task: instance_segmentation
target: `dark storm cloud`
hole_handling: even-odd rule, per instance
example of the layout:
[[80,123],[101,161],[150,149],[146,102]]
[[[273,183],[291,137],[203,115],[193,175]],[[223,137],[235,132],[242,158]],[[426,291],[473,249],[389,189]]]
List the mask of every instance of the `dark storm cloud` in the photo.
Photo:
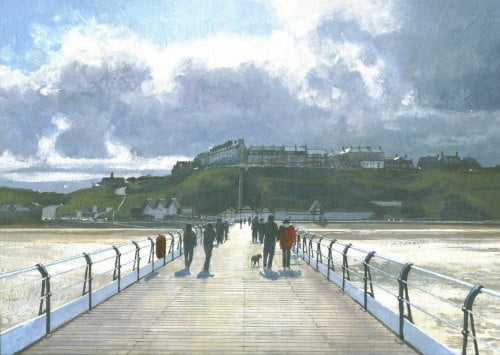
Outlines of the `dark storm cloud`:
[[161,153],[194,155],[217,143],[228,139],[243,138],[250,143],[271,144],[281,142],[291,143],[304,140],[304,133],[308,126],[307,121],[316,119],[325,112],[304,104],[291,95],[280,80],[273,78],[265,71],[249,63],[233,69],[208,69],[199,64],[194,64],[188,61],[176,77],[175,104],[162,104],[158,101],[151,103],[150,107],[155,109],[148,110],[143,122],[136,116],[129,115],[114,122],[114,135],[118,141],[127,141],[134,151],[142,150],[142,154]]
[[389,53],[397,62],[403,80],[412,82],[423,105],[459,111],[478,110],[496,110],[500,108],[500,68],[498,58],[500,58],[500,43],[498,34],[500,33],[500,2],[495,0],[487,1],[433,1],[419,2],[405,1],[397,2],[396,15],[403,19],[404,25],[399,32],[392,33],[379,39],[376,45],[385,53]]
[[496,1],[429,1],[425,2],[397,1],[392,15],[398,19],[399,29],[378,35],[362,30],[356,21],[345,21],[342,17],[333,17],[321,24],[317,31],[320,43],[326,48],[331,42],[356,44],[360,49],[359,58],[366,66],[372,66],[379,60],[384,63],[378,75],[384,93],[378,97],[369,94],[361,74],[346,64],[342,57],[331,65],[313,68],[308,75],[309,85],[319,92],[318,96],[327,99],[333,87],[341,92],[338,98],[331,100],[332,118],[325,124],[324,135],[332,133],[339,145],[368,144],[382,145],[386,152],[407,153],[416,158],[423,155],[432,155],[443,150],[447,153],[458,153],[463,156],[474,156],[488,166],[499,162],[494,151],[500,149],[500,143],[495,136],[499,133],[500,121],[498,114],[500,102],[500,41],[498,35],[500,31],[500,3]]

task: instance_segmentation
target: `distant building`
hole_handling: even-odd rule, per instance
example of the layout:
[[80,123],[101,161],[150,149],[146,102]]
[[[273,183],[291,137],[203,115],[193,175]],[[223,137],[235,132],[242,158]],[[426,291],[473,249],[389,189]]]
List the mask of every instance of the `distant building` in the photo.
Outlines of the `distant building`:
[[238,218],[247,219],[248,219],[248,217],[252,218],[257,215],[257,211],[252,208],[248,206],[244,206],[246,207],[242,207],[238,212],[237,210],[238,216]]
[[384,168],[389,169],[410,169],[414,168],[413,161],[412,159],[408,159],[405,155],[405,157],[401,157],[397,155],[393,158],[386,158],[384,162]]
[[379,169],[384,168],[385,158],[385,154],[381,147],[376,148],[369,146],[360,146],[353,148],[354,147],[345,148],[344,146],[340,152],[329,156],[331,167],[342,169],[356,168]]
[[307,166],[312,167],[329,167],[328,155],[328,151],[324,149],[307,149],[307,147],[306,146],[307,152]]
[[259,209],[258,208],[257,213],[258,217],[263,219],[267,222],[268,217],[273,214],[273,211],[270,209],[266,207],[263,207]]
[[284,166],[285,162],[283,158],[284,156],[284,146],[250,146],[247,151],[247,165],[252,166]]
[[192,216],[194,211],[192,207],[183,207],[177,198],[163,199],[157,199],[147,198],[145,203],[142,208],[137,209],[137,208],[131,210],[131,214],[136,217],[140,217],[148,219],[160,220],[175,216]]
[[236,212],[232,207],[229,207],[227,208],[219,214],[223,220],[225,220],[233,222],[236,218],[237,213]]
[[245,147],[243,138],[236,140],[229,140],[222,144],[212,147],[208,152],[204,152],[197,155],[194,160],[195,165],[203,167],[227,165],[234,165],[243,164],[245,161]]
[[115,188],[119,188],[126,187],[127,185],[125,181],[125,178],[119,177],[114,177],[114,173],[112,172],[109,177],[102,178],[102,179],[97,185],[99,186]]
[[461,159],[457,152],[453,155],[446,155],[442,152],[435,156],[428,156],[419,158],[417,165],[418,168],[424,170],[461,170],[480,169],[481,165],[473,158],[467,158]]

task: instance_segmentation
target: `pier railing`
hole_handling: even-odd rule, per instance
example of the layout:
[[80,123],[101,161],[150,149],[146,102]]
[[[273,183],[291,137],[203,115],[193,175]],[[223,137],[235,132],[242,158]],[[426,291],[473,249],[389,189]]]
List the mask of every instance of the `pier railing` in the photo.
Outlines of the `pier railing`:
[[410,263],[398,261],[381,255],[374,251],[364,250],[353,245],[305,231],[299,230],[295,253],[316,270],[338,285],[367,311],[371,313],[395,333],[401,341],[405,341],[424,354],[460,353],[465,354],[500,353],[499,343],[500,335],[500,294],[479,284],[472,284],[419,267]]
[[[0,333],[0,354],[10,354],[23,349],[44,336],[50,336],[51,332],[65,323],[81,314],[90,310],[110,297],[143,278],[155,276],[155,270],[183,254],[182,230],[163,232],[166,239],[166,254],[159,259],[156,255],[156,236],[143,238],[122,244],[75,256],[46,263],[41,263],[21,270],[0,274],[0,308],[1,312]],[[198,238],[202,237],[202,228],[198,226],[193,228]]]

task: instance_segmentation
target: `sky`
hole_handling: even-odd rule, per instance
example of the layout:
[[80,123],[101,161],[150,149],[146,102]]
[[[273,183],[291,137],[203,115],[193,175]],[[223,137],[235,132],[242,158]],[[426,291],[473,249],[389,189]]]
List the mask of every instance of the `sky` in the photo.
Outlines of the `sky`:
[[496,0],[307,0],[147,0],[0,0],[0,185],[63,192],[90,186],[112,172],[117,176],[167,175],[177,160],[187,160],[226,140],[243,138],[246,145],[302,145],[337,152],[346,146],[380,146],[388,156],[407,156],[417,162],[419,157],[441,153],[475,158],[484,166],[500,165],[500,2]]

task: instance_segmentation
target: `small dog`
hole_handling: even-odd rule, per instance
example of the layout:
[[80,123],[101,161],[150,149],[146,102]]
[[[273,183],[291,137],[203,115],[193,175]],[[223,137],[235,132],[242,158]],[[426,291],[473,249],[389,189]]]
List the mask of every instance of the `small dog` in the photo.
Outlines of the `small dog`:
[[262,255],[260,254],[256,254],[251,257],[251,265],[252,267],[259,266],[260,264],[260,260],[262,257]]

